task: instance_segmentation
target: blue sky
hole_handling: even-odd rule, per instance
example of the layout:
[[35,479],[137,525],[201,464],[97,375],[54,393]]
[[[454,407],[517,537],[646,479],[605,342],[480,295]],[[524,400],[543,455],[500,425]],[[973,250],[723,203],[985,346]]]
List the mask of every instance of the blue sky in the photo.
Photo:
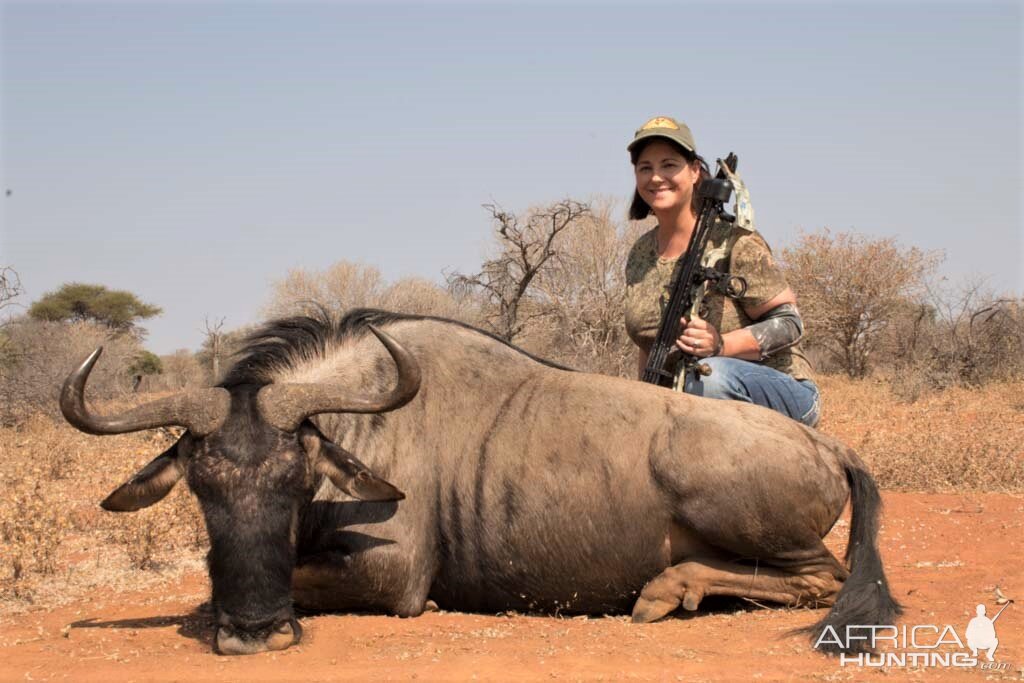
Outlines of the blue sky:
[[675,115],[692,126],[700,151],[712,158],[736,150],[758,214],[759,229],[775,248],[791,243],[801,229],[852,230],[946,253],[943,271],[953,277],[985,275],[996,290],[1024,291],[1021,173],[1022,13],[1020,2],[743,3],[711,3],[256,3],[13,3],[2,4],[2,147],[3,208],[0,227],[0,261],[19,270],[30,301],[70,280],[132,290],[165,312],[148,323],[150,349],[198,348],[204,316],[226,317],[228,328],[255,321],[273,282],[294,267],[323,268],[341,258],[376,265],[390,280],[412,274],[440,281],[442,270],[471,271],[479,264],[491,237],[483,203],[495,201],[512,210],[565,197],[631,196],[632,174],[624,148],[636,127],[655,114]]

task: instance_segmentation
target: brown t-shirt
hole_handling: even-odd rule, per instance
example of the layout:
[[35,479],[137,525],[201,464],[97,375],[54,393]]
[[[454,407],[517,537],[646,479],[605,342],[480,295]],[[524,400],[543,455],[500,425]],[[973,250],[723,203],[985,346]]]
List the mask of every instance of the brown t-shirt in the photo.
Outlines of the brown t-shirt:
[[[757,231],[737,237],[729,256],[715,265],[717,269],[745,279],[748,287],[743,297],[731,299],[711,289],[703,301],[709,313],[705,319],[722,334],[750,325],[753,321],[743,309],[764,304],[789,286],[782,272],[773,260],[770,249]],[[626,329],[631,339],[643,349],[649,349],[656,338],[662,311],[668,301],[670,280],[678,259],[665,259],[657,256],[656,227],[636,240],[627,258],[625,315]],[[813,379],[811,366],[798,344],[774,354],[760,363],[790,375],[796,379]]]

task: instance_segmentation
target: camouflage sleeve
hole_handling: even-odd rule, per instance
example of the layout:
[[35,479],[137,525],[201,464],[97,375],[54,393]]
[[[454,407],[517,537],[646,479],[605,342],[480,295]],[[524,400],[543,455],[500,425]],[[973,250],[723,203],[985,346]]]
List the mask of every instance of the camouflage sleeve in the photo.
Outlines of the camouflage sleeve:
[[752,334],[758,343],[762,361],[772,355],[797,343],[803,335],[803,322],[795,305],[787,303],[775,307],[766,313],[756,322],[744,328]]
[[743,277],[747,283],[747,290],[744,296],[739,299],[738,303],[745,308],[761,305],[769,301],[788,287],[785,277],[773,258],[769,247],[758,233],[754,232],[738,238],[732,248],[729,268],[732,275]]

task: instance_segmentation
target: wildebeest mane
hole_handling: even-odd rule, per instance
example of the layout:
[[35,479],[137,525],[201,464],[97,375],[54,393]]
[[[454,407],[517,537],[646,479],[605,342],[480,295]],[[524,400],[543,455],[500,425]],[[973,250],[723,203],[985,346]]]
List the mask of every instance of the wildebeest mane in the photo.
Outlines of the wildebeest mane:
[[487,337],[516,351],[534,361],[553,368],[569,371],[574,369],[534,355],[492,333],[457,320],[435,316],[409,314],[370,308],[358,308],[350,310],[339,319],[335,318],[323,307],[318,306],[313,314],[276,319],[267,323],[246,337],[242,347],[236,354],[238,359],[218,386],[226,388],[248,384],[264,385],[272,382],[275,375],[305,362],[324,357],[331,346],[369,334],[368,324],[380,328],[400,321],[432,321],[457,326]]

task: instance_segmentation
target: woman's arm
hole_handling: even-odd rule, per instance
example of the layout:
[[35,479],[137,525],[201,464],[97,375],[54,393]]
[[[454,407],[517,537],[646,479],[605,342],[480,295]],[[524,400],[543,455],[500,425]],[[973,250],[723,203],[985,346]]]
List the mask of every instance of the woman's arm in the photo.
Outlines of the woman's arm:
[[760,351],[760,359],[763,360],[798,343],[802,337],[804,332],[803,323],[796,305],[796,297],[789,287],[765,304],[753,308],[748,314],[755,321],[743,329],[753,337]]
[[795,344],[802,336],[802,323],[795,305],[796,299],[794,292],[788,287],[764,304],[744,308],[745,313],[756,322],[748,326],[722,335],[710,324],[698,318],[687,323],[682,335],[677,342],[679,348],[698,357],[718,355],[750,360],[760,360],[774,352]]

